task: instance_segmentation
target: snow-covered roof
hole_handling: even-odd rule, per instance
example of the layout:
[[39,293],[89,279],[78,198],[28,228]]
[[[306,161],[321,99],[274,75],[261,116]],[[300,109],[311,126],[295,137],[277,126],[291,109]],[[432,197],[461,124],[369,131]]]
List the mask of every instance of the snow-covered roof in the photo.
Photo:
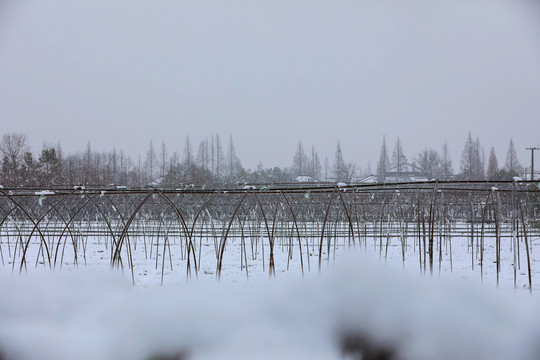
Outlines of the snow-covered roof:
[[301,176],[297,176],[295,179],[296,182],[320,182],[319,180],[314,178],[310,176],[304,175],[299,175]]
[[375,183],[379,182],[378,179],[378,177],[374,175],[371,175],[359,180],[358,182],[363,183]]

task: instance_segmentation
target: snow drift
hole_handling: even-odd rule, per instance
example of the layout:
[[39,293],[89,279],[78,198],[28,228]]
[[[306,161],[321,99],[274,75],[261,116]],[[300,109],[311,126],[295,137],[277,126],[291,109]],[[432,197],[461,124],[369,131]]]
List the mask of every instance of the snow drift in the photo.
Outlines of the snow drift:
[[3,290],[0,300],[0,359],[151,359],[160,356],[169,359],[341,359],[345,353],[368,355],[382,352],[394,359],[537,359],[540,352],[536,339],[540,333],[539,309],[529,294],[503,291],[462,282],[423,278],[374,263],[367,258],[354,256],[324,274],[297,281],[286,279],[241,283],[194,282],[172,287],[136,288],[114,273],[94,273],[89,271],[26,275],[0,278]]

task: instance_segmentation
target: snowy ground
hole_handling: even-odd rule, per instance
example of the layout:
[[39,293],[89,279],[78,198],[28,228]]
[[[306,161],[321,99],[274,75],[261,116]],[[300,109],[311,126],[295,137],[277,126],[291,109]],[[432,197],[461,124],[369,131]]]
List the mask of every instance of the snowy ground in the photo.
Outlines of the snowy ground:
[[[417,241],[414,237],[407,237],[404,247],[399,237],[368,239],[324,239],[319,260],[319,238],[302,239],[300,250],[297,239],[275,238],[274,252],[275,276],[277,281],[284,278],[300,279],[304,276],[313,276],[332,268],[344,254],[357,253],[365,254],[378,262],[397,267],[415,275],[430,273],[427,255],[420,257]],[[193,280],[214,282],[217,278],[217,265],[219,238],[196,239],[194,243],[198,270],[194,268],[193,255],[189,256],[191,271],[187,271],[187,249],[184,241],[178,238],[169,238],[166,243],[163,237],[136,237],[130,236],[130,248],[133,259],[133,275],[129,267],[128,247],[124,245],[121,252],[122,261],[121,272],[137,286],[148,287],[161,286],[174,286]],[[461,278],[493,286],[497,284],[495,239],[486,237],[482,262],[477,240],[472,248],[469,243],[470,239],[461,237],[444,238],[435,237],[434,244],[433,276],[437,278]],[[270,250],[267,238],[262,237],[251,241],[242,242],[239,238],[228,238],[223,258],[220,282],[251,282],[269,279],[269,258]],[[94,237],[76,239],[78,251],[76,261],[71,239],[65,236],[59,245],[53,241],[49,247],[52,263],[57,258],[54,272],[67,271],[103,270],[110,268],[112,247],[110,240]],[[499,286],[503,288],[515,288],[522,289],[529,289],[527,258],[523,238],[514,252],[513,238],[506,237],[501,239]],[[4,236],[1,246],[2,262],[0,266],[0,272],[17,274],[49,271],[48,262],[37,237],[32,240],[26,255],[26,264],[21,268],[21,246],[15,247],[15,238],[11,237],[9,246]],[[529,238],[532,284],[532,291],[540,292],[540,238]]]
[[[0,358],[11,359],[149,359],[156,355],[194,359],[251,359],[255,358],[328,359],[353,358],[356,352],[389,352],[397,359],[530,359],[539,357],[540,307],[537,303],[540,288],[539,239],[531,239],[533,292],[529,295],[526,258],[522,244],[514,291],[514,257],[509,238],[502,240],[500,287],[496,289],[495,246],[487,241],[482,278],[476,249],[472,256],[467,238],[454,238],[442,244],[442,259],[439,266],[439,253],[435,254],[433,277],[419,265],[418,249],[410,238],[405,249],[405,262],[399,239],[391,239],[386,254],[386,238],[380,250],[378,238],[352,247],[346,238],[331,244],[330,254],[324,243],[320,273],[317,243],[309,244],[309,265],[307,250],[303,243],[303,280],[297,243],[293,249],[287,270],[288,240],[276,239],[275,252],[276,278],[270,279],[268,273],[269,247],[250,243],[243,249],[240,239],[230,240],[225,251],[221,280],[216,280],[216,250],[212,239],[202,244],[198,276],[193,271],[190,282],[186,280],[185,248],[171,240],[170,249],[157,239],[146,239],[146,252],[143,239],[132,239],[135,288],[131,284],[131,271],[127,268],[125,251],[123,272],[110,270],[110,242],[106,248],[103,239],[90,238],[85,244],[85,256],[79,253],[78,267],[74,267],[72,250],[67,245],[61,267],[51,272],[43,263],[43,257],[36,243],[29,247],[27,269],[19,276],[19,262],[12,264],[13,245],[2,244],[3,263],[0,269],[0,279],[3,290],[0,300]],[[243,252],[247,255],[247,270],[241,265]]]

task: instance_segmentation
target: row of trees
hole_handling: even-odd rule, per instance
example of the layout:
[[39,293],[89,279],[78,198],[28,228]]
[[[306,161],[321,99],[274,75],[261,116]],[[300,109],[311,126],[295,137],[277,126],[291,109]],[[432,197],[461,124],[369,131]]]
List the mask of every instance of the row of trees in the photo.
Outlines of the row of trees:
[[458,174],[454,174],[447,143],[444,143],[440,153],[435,149],[424,149],[410,162],[405,155],[399,138],[397,139],[390,161],[386,145],[386,141],[384,137],[377,168],[377,177],[381,182],[396,179],[403,179],[409,176],[424,176],[429,179],[435,178],[443,180],[457,179],[462,180],[509,180],[513,177],[522,174],[524,169],[519,162],[512,138],[509,143],[504,167],[500,168],[494,147],[492,145],[486,166],[486,154],[478,138],[474,139],[469,132],[463,150]]
[[298,141],[297,149],[293,158],[292,165],[288,171],[296,180],[299,176],[308,177],[306,180],[338,181],[351,182],[357,174],[356,164],[345,162],[342,151],[341,145],[339,141],[337,143],[333,165],[329,166],[328,158],[325,158],[323,167],[322,165],[317,152],[314,146],[312,146],[310,153],[306,155],[301,141]]
[[94,152],[89,142],[84,152],[72,154],[63,154],[60,145],[44,145],[41,153],[36,156],[30,151],[25,134],[11,133],[3,135],[0,145],[1,166],[0,184],[4,186],[36,186],[93,184],[97,185],[118,184],[133,186],[160,185],[169,186],[183,186],[192,184],[203,185],[229,185],[247,182],[290,182],[294,180],[290,173],[279,168],[263,169],[261,164],[255,171],[245,170],[236,154],[232,137],[231,136],[225,151],[219,135],[212,135],[200,142],[196,152],[193,149],[189,137],[187,137],[182,156],[175,152],[169,153],[166,145],[162,143],[157,149],[151,141],[144,157],[131,158],[122,151]]
[[[265,183],[292,182],[296,179],[351,182],[371,174],[370,165],[365,169],[358,169],[355,163],[345,162],[341,145],[338,140],[332,165],[326,157],[322,162],[314,145],[306,153],[301,141],[297,145],[291,167],[284,169],[277,167],[266,169],[261,164],[253,171],[244,168],[236,153],[231,135],[224,151],[220,135],[213,135],[202,140],[195,151],[188,136],[185,141],[183,154],[170,153],[164,143],[157,147],[151,141],[144,157],[131,158],[122,151],[95,152],[88,143],[85,151],[73,154],[63,154],[60,145],[45,145],[37,157],[30,151],[25,134],[12,133],[4,135],[0,143],[1,168],[0,183],[5,186],[32,186],[94,184],[119,184],[133,186],[156,185],[172,186],[201,185],[230,185],[248,183]],[[454,174],[447,143],[443,145],[440,152],[434,149],[425,149],[410,161],[404,153],[402,143],[398,137],[392,155],[387,151],[386,140],[384,136],[376,173],[379,181],[403,180],[411,176],[423,176],[427,178],[485,180],[508,179],[522,172],[512,140],[509,145],[505,166],[501,169],[492,146],[488,161],[478,138],[473,139],[469,132],[462,154],[459,173]]]

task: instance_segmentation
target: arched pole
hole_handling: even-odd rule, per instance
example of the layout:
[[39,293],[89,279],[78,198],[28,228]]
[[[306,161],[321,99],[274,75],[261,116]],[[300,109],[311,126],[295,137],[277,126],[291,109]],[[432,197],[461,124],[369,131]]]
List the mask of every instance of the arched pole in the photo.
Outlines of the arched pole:
[[[50,213],[54,210],[58,213],[64,222],[65,224],[65,220],[57,209],[57,205],[58,206],[63,202],[71,195],[76,191],[72,191],[66,195],[53,205],[49,202],[47,202],[50,206],[48,210],[35,222],[33,227],[27,240],[24,247],[20,265],[19,272],[22,272],[23,264],[26,259],[26,255],[31,239],[37,228],[39,231],[39,225],[44,218]],[[45,241],[43,241],[43,245],[44,244],[47,251],[48,261],[49,261],[49,265],[51,268],[51,261],[49,252]],[[74,240],[72,235],[72,237],[72,243]],[[76,260],[76,254],[75,257]]]
[[[253,193],[262,213],[266,228],[269,242],[270,250],[269,272],[270,277],[274,276],[275,278],[274,258],[273,253],[274,247],[273,234],[273,230],[272,232],[270,231],[266,216],[261,202],[256,193]],[[276,212],[277,210],[277,204],[276,206]]]
[[354,230],[353,224],[347,207],[344,201],[341,191],[337,190],[339,194],[340,199],[345,211],[346,216],[348,220],[349,225],[349,229],[351,233],[353,244],[354,245],[355,245]]
[[175,213],[179,219],[183,227],[187,242],[188,242],[187,266],[187,269],[190,273],[191,269],[189,256],[191,252],[192,253],[195,271],[196,277],[198,277],[196,256],[192,241],[191,234],[185,221],[182,215],[179,210],[175,205],[166,195],[161,192],[157,193],[166,201],[169,206],[171,206]]
[[[240,226],[242,236],[243,252],[243,257],[246,263],[245,265],[246,273],[246,278],[249,279],[249,275],[247,261],[247,255],[245,241],[244,236],[244,232],[245,224],[249,216],[250,207],[248,207],[247,212],[245,208],[241,208],[242,211],[245,216],[244,220],[240,219],[240,214],[236,213],[236,217]],[[228,194],[224,192],[225,198],[231,205],[231,206],[235,206],[234,205]],[[253,251],[253,241],[251,241],[251,248]],[[218,250],[216,254],[218,258],[218,255],[219,251]],[[253,207],[256,207],[256,204],[254,204]],[[264,258],[263,260],[263,265],[264,263]],[[242,255],[241,253],[241,257],[242,259]]]
[[481,227],[480,242],[480,260],[481,278],[481,282],[483,282],[483,265],[484,245],[484,238],[485,222],[487,211],[490,201],[492,193],[490,192],[489,192],[482,211]]
[[[192,241],[196,223],[198,219],[202,212],[206,209],[208,205],[217,195],[218,194],[215,194],[209,198],[202,206],[198,211],[195,216],[193,221],[189,235],[189,236],[191,240]],[[198,271],[200,267],[201,261],[200,262],[201,255],[202,239],[202,235],[201,233],[201,238],[199,246],[199,258],[198,267],[196,267],[197,272]],[[213,221],[211,217],[210,216],[210,220],[213,227]],[[204,227],[204,223],[203,221],[203,225]]]
[[[321,272],[322,254],[322,249],[324,237],[325,229],[328,217],[330,210],[330,208],[334,201],[335,189],[331,194],[326,210],[321,233],[321,238],[319,246],[319,257],[318,262],[319,272]],[[330,256],[330,254],[327,255]]]
[[[11,208],[11,210],[7,211],[6,212],[0,204],[0,209],[2,209],[6,214],[2,219],[0,222],[0,237],[1,235],[1,229],[3,225],[6,220],[10,215],[15,208],[16,207]],[[4,265],[4,260],[2,248],[1,243],[0,245],[0,256],[2,260],[2,265]],[[8,256],[11,256],[10,251],[9,236],[8,239]],[[13,260],[13,264],[15,263]],[[13,272],[13,267],[12,270]]]
[[[90,201],[93,203],[97,210],[103,218],[106,223],[112,238],[113,243],[111,244],[111,248],[115,243],[116,245],[116,238],[110,222],[108,218],[101,208],[98,205],[94,198],[98,195],[96,194],[93,196],[89,196]],[[113,202],[113,206],[115,210],[119,215],[122,221],[123,224],[124,222],[122,217],[119,213]],[[111,200],[107,198],[109,201]]]
[[[139,204],[136,209],[135,209],[126,223],[119,238],[118,243],[113,256],[111,260],[111,268],[120,261],[120,255],[122,246],[124,240],[127,235],[129,227],[133,221],[136,215],[142,207],[155,192],[155,190],[151,190]],[[133,263],[130,248],[128,241],[128,256],[130,259],[130,266],[132,277],[133,286],[135,284],[134,277]]]
[[[44,236],[39,228],[36,223],[26,210],[15,200],[9,194],[2,190],[0,190],[0,193],[10,200],[15,206],[19,208],[34,225],[34,229],[37,229],[44,247],[45,247],[47,254],[49,266],[52,270],[52,267],[49,250],[45,239]],[[23,255],[21,261],[20,272],[22,272],[23,264],[25,260],[26,251],[28,247],[29,243],[29,241],[28,241],[23,252]]]
[[83,203],[71,217],[67,223],[65,220],[62,215],[58,212],[59,216],[61,217],[65,224],[65,226],[60,235],[58,239],[58,241],[55,252],[54,263],[54,268],[56,267],[57,257],[60,244],[62,238],[67,229],[68,233],[69,232],[72,238],[72,242],[75,243],[71,230],[69,227],[74,220],[75,218],[78,214],[92,199],[94,195],[90,195],[87,200]]
[[[122,226],[125,227],[126,223],[126,222],[122,214],[115,203],[107,196],[107,194],[106,192],[103,196],[111,205],[118,215],[122,223]],[[113,256],[113,248],[117,248],[116,247],[118,244],[116,239],[113,235],[113,244],[111,244],[111,260]],[[105,215],[106,214],[102,215],[105,216]]]
[[296,218],[296,216],[292,208],[288,199],[284,193],[280,189],[280,194],[282,195],[286,202],[291,214],[297,235],[297,236],[299,247],[300,256],[301,266],[302,277],[304,277],[303,260],[302,252],[301,239],[299,230]]
[[219,251],[219,257],[217,267],[216,275],[218,280],[220,279],[221,275],[222,266],[222,262],[224,251],[225,246],[228,235],[229,232],[235,217],[237,213],[250,191],[251,190],[248,190],[241,199],[234,211],[233,215],[232,215],[225,233],[223,237],[220,242]]

